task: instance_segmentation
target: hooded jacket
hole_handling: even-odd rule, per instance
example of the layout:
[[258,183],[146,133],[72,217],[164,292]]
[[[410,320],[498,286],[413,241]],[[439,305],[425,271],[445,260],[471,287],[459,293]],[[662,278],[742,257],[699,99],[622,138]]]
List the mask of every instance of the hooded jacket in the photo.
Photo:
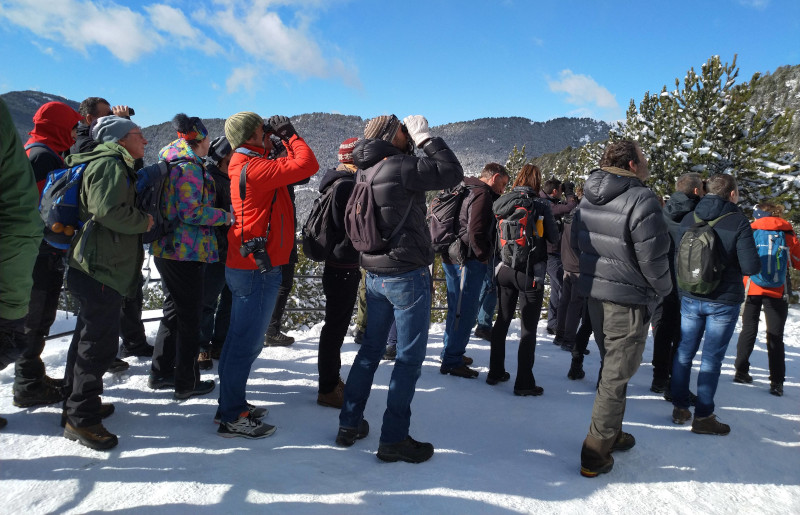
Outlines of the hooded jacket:
[[350,268],[358,268],[359,254],[353,247],[345,231],[344,221],[346,206],[355,184],[355,174],[342,163],[336,168],[332,168],[327,171],[321,180],[319,188],[321,194],[331,187],[335,187],[331,212],[332,221],[335,233],[344,235],[343,239],[335,245],[326,261],[326,266],[331,265]]
[[178,221],[174,230],[151,244],[151,253],[157,257],[180,261],[197,261],[211,263],[218,261],[218,246],[213,226],[224,225],[227,217],[226,211],[215,207],[216,190],[214,182],[205,169],[201,159],[191,149],[189,145],[182,137],[163,147],[159,153],[159,159],[169,163],[169,177],[165,185],[162,201],[162,212],[167,220]]
[[[788,247],[789,259],[793,268],[800,269],[800,244],[790,222],[779,217],[763,217],[752,222],[751,227],[754,230],[783,231],[785,234],[786,246]],[[777,287],[763,287],[749,280],[749,275],[743,278],[747,295],[756,296],[762,295],[777,298],[783,297],[785,286]]]
[[84,171],[79,197],[79,217],[85,224],[73,241],[69,251],[69,266],[78,269],[124,296],[134,298],[139,286],[144,253],[140,234],[147,230],[149,220],[146,213],[135,208],[135,187],[136,177],[133,168],[134,160],[124,147],[116,143],[99,144],[92,152],[67,156],[66,161],[67,166],[89,163]]
[[48,147],[35,146],[30,148],[27,152],[33,168],[40,196],[42,192],[47,176],[51,171],[65,166],[63,156],[70,148],[74,142],[71,132],[81,118],[75,110],[61,102],[48,102],[40,107],[33,116],[34,129],[29,132],[30,137],[24,145],[42,144]]
[[749,222],[737,205],[714,194],[707,194],[698,202],[694,211],[685,215],[681,223],[678,242],[689,227],[695,223],[694,213],[702,220],[710,221],[728,213],[734,214],[727,216],[714,225],[714,229],[721,244],[722,260],[724,267],[719,285],[710,295],[693,294],[679,289],[680,295],[700,300],[732,305],[739,304],[745,300],[743,280],[743,275],[751,275],[761,271],[761,264],[755,244],[752,230]]
[[[265,237],[268,225],[270,229],[266,249],[273,266],[287,265],[294,246],[295,236],[294,207],[287,186],[312,176],[320,168],[312,150],[302,138],[294,134],[286,144],[287,156],[271,160],[266,158],[264,148],[243,145],[233,153],[229,166],[229,175],[231,182],[231,201],[236,219],[235,225],[228,231],[228,242],[229,248],[226,265],[232,269],[253,270],[258,269],[252,254],[242,258],[239,251],[242,240],[248,241],[256,237]],[[247,162],[245,198],[241,198],[239,185],[242,168]]]
[[411,210],[402,227],[389,243],[387,249],[374,253],[361,253],[360,263],[363,268],[375,274],[399,274],[430,265],[434,258],[434,252],[425,218],[427,209],[425,192],[449,188],[458,184],[464,177],[462,168],[454,153],[440,137],[434,137],[422,147],[427,157],[419,157],[407,154],[388,142],[378,139],[359,140],[353,151],[353,164],[363,171],[386,160],[371,185],[377,209],[376,217],[379,231],[386,237],[398,226],[410,202]]
[[654,302],[657,296],[664,297],[672,290],[668,261],[669,237],[658,198],[630,171],[613,167],[592,170],[584,186],[584,196],[573,220],[572,231],[573,246],[577,246],[580,252],[580,270],[579,295],[624,305],[645,305]]
[[679,191],[677,191],[672,194],[663,207],[663,215],[669,231],[670,237],[669,259],[670,267],[670,272],[673,283],[674,294],[677,294],[677,282],[675,274],[675,255],[676,249],[680,241],[680,225],[685,215],[693,211],[701,198],[695,195],[688,195]]

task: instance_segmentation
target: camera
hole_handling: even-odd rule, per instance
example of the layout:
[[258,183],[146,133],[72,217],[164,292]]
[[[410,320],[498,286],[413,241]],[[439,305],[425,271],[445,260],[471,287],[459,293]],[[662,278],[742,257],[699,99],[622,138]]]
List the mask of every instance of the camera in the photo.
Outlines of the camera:
[[131,116],[135,115],[135,112],[133,108],[132,107],[128,107],[128,112],[129,116]]
[[265,249],[267,242],[267,237],[257,237],[243,243],[239,250],[242,257],[246,257],[251,254],[252,254],[260,272],[265,273],[269,272],[272,268],[270,258]]

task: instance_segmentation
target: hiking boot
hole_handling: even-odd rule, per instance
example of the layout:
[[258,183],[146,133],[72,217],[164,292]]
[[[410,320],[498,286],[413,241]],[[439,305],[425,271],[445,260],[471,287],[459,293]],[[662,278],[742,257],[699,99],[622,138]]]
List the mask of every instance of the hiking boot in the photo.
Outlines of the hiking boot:
[[600,440],[587,435],[581,450],[581,461],[580,474],[585,477],[589,478],[593,478],[601,474],[609,472],[612,470],[614,462],[610,449],[613,444],[609,445],[609,440]]
[[152,357],[154,349],[154,347],[150,345],[146,341],[136,344],[130,344],[126,342],[121,343],[120,356],[121,358],[134,357]]
[[377,456],[381,461],[390,462],[404,461],[410,463],[420,463],[426,461],[432,457],[434,453],[434,449],[431,443],[419,442],[408,436],[404,440],[391,444],[380,443],[378,449]]
[[396,345],[388,345],[385,350],[384,354],[382,358],[384,360],[388,360],[392,361],[396,359],[397,354]]
[[636,442],[635,438],[630,434],[623,431],[620,431],[617,436],[609,452],[622,451],[626,451],[630,449],[635,446]]
[[211,356],[209,352],[200,352],[197,359],[198,363],[199,370],[208,370],[212,368],[213,364]]
[[556,331],[555,330],[550,328],[551,327],[547,327],[546,330],[547,334],[550,335],[556,335]]
[[6,427],[8,422],[4,417],[0,417],[0,429],[2,429]]
[[543,388],[535,385],[531,388],[522,389],[514,388],[513,394],[517,396],[539,396],[543,394]]
[[255,417],[250,411],[241,414],[238,420],[231,422],[221,422],[217,431],[218,435],[226,438],[241,437],[251,439],[255,439],[267,437],[273,434],[276,430],[275,426],[265,423],[260,419]]
[[125,361],[119,358],[114,358],[114,360],[107,370],[108,373],[117,373],[125,371],[129,369],[130,365]]
[[561,350],[568,352],[572,352],[574,349],[574,343],[570,343],[564,342],[560,345]]
[[209,393],[215,389],[215,384],[214,380],[204,380],[202,381],[198,381],[193,389],[186,391],[175,391],[173,398],[176,400],[185,400],[193,396],[205,395],[205,394]]
[[275,347],[273,346],[282,347],[291,346],[295,342],[294,338],[283,333],[280,331],[273,335],[266,335],[264,346],[267,347]]
[[486,383],[490,385],[495,385],[499,382],[507,382],[510,378],[510,373],[506,371],[502,375],[498,376],[494,376],[491,374],[487,374]]
[[470,356],[463,355],[462,358],[463,363],[467,366],[471,366],[474,362],[473,358],[469,357]]
[[[253,418],[262,419],[266,416],[269,412],[268,408],[261,407],[257,407],[247,402],[248,411]],[[216,424],[220,424],[221,420],[221,415],[219,409],[218,409],[214,417],[213,422]]]
[[357,329],[354,335],[354,343],[359,344],[359,346],[362,342],[364,337],[365,331],[359,329],[358,331]]
[[491,341],[491,328],[477,327],[474,332],[474,336],[477,338],[483,339],[487,341]]
[[692,419],[692,414],[689,409],[684,408],[674,407],[672,414],[672,420],[674,424],[682,425],[688,421]]
[[742,372],[736,371],[733,381],[736,383],[745,384],[752,384],[753,380],[752,376],[747,372]]
[[174,382],[174,377],[162,377],[156,376],[151,373],[148,379],[148,387],[155,390],[168,389],[173,389],[175,385]]
[[64,428],[63,436],[69,440],[76,441],[85,446],[97,450],[108,450],[118,445],[118,440],[117,436],[107,431],[105,427],[100,423],[91,426],[74,428],[68,421]]
[[[115,410],[115,406],[111,403],[101,403],[99,414],[102,420],[113,414]],[[65,427],[68,420],[66,410],[62,410],[60,426],[63,428]]]
[[772,383],[770,387],[770,394],[771,394],[778,397],[783,396],[783,384],[781,383]]
[[444,375],[448,375],[447,374],[459,377],[468,378],[476,378],[480,375],[478,371],[470,368],[466,365],[462,365],[458,367],[450,368],[440,367],[440,373]]
[[663,379],[653,379],[650,387],[650,391],[654,393],[658,393],[662,394],[666,392],[669,388],[669,380]]
[[585,373],[582,367],[582,363],[577,363],[573,361],[569,370],[566,376],[571,380],[579,380],[585,378]]
[[352,428],[340,427],[337,434],[336,440],[336,444],[340,446],[349,447],[353,445],[356,440],[365,438],[369,432],[369,423],[364,419],[362,419],[359,424],[358,428]]
[[61,390],[65,387],[65,378],[58,378],[58,379],[50,377],[46,375],[41,379],[44,383],[49,385],[54,388]]
[[317,404],[323,406],[341,409],[343,402],[343,390],[345,385],[339,378],[339,381],[335,388],[331,392],[323,394],[324,393],[318,393]]
[[706,417],[697,417],[695,416],[693,421],[691,431],[698,434],[721,435],[727,435],[730,431],[730,426],[717,420],[716,415],[712,414]]
[[47,405],[61,402],[65,399],[62,389],[53,387],[43,380],[38,388],[31,391],[15,391],[13,395],[13,404],[18,407],[30,407],[40,405]]

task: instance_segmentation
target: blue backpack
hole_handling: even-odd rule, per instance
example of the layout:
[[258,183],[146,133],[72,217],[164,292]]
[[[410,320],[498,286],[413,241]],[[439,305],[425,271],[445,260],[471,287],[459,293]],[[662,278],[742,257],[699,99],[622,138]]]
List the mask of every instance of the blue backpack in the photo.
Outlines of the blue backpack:
[[756,245],[761,261],[761,273],[751,276],[751,280],[758,285],[762,287],[780,287],[784,285],[786,280],[787,269],[789,264],[789,255],[784,232],[781,231],[756,229],[754,232],[754,237]]

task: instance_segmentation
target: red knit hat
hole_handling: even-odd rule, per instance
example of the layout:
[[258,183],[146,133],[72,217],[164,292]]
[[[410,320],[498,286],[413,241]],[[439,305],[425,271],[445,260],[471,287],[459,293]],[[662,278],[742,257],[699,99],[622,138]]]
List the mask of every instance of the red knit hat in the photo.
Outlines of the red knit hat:
[[341,143],[339,148],[337,157],[339,162],[346,164],[353,164],[353,157],[352,153],[355,145],[359,138],[354,137],[345,140]]

